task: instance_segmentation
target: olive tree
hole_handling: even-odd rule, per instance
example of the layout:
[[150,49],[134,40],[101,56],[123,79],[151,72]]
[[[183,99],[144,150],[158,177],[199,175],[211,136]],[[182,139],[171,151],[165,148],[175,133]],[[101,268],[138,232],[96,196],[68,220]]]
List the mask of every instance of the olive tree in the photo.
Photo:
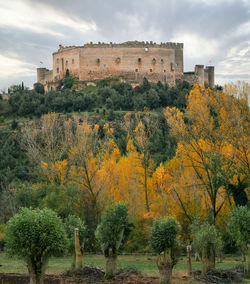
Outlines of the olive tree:
[[150,240],[150,244],[154,252],[158,254],[157,259],[157,264],[160,274],[160,283],[171,283],[172,270],[174,266],[177,262],[176,254],[177,240],[176,238],[179,230],[179,224],[174,217],[173,219],[169,217],[163,220],[162,218],[154,220],[153,225],[151,229]]
[[73,215],[70,215],[65,219],[64,224],[67,236],[69,240],[69,251],[72,255],[72,269],[78,269],[82,267],[82,258],[84,246],[84,241],[86,240],[87,234],[87,228],[82,220],[78,217]]
[[117,203],[109,208],[102,216],[101,221],[97,228],[96,233],[96,239],[100,242],[102,250],[106,260],[106,271],[105,278],[107,279],[112,277],[117,271],[117,260],[118,252],[122,247],[125,243],[129,234],[132,225],[129,221],[128,214],[128,208],[126,204],[122,203]]
[[202,274],[206,274],[209,270],[215,268],[215,253],[216,251],[220,251],[222,246],[222,242],[221,237],[215,226],[205,222],[205,223],[199,225],[197,224],[193,225],[193,236],[194,234],[193,246],[197,251],[201,253],[202,257]]
[[54,211],[46,208],[41,210],[37,209],[34,210],[26,208],[22,208],[19,213],[14,216],[8,221],[5,232],[5,242],[6,240],[5,249],[11,255],[21,257],[26,262],[30,277],[30,284],[40,284],[44,283],[44,276],[49,257],[61,254],[67,248],[68,242],[62,221],[61,220]]
[[231,212],[231,217],[229,223],[229,231],[233,238],[235,240],[238,247],[243,255],[246,256],[246,270],[249,277],[250,275],[250,210],[246,207],[240,206]]

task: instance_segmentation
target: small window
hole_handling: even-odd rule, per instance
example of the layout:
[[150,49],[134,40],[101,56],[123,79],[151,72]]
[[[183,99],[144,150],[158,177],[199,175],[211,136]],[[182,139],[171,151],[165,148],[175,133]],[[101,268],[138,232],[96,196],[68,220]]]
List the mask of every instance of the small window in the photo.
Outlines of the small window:
[[149,49],[148,47],[145,47],[145,48],[146,53]]
[[59,58],[57,58],[57,63],[59,63]]
[[138,69],[135,69],[135,72],[138,72]]
[[57,73],[59,73],[59,68],[57,66]]
[[142,59],[140,58],[138,58],[138,63],[141,63]]
[[68,65],[68,60],[66,60],[65,64]]
[[150,72],[152,72],[152,69],[150,69]]
[[175,67],[178,67],[178,63],[174,64],[177,66]]
[[116,63],[120,63],[121,60],[119,56],[117,59],[116,57]]
[[154,57],[152,60],[153,65],[155,62],[156,64],[156,59]]
[[164,73],[166,73],[166,70],[164,70]]
[[161,58],[161,64],[165,63],[164,62],[163,58],[162,60]]
[[98,57],[96,60],[96,63],[100,63],[100,59]]
[[74,64],[74,59],[72,59],[72,64]]

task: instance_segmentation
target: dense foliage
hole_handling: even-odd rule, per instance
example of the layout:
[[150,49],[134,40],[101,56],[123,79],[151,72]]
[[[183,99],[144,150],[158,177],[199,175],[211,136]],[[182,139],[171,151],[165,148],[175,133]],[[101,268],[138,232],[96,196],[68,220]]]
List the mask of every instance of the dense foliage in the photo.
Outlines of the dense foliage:
[[250,243],[250,225],[249,227],[250,221],[250,212],[249,208],[241,206],[231,211],[231,217],[229,221],[229,229],[231,234],[237,245],[240,249],[243,255],[244,254],[245,255],[247,251],[248,247]]
[[9,115],[20,117],[21,116],[38,116],[50,112],[69,112],[92,111],[95,109],[101,109],[104,107],[110,110],[143,110],[145,106],[153,110],[170,106],[175,106],[181,109],[185,109],[185,96],[190,90],[190,86],[187,82],[183,82],[174,87],[170,87],[168,84],[164,85],[162,83],[154,84],[150,84],[145,78],[142,85],[133,89],[130,83],[120,83],[118,80],[113,83],[104,80],[98,83],[97,86],[90,86],[86,87],[82,90],[76,90],[72,89],[72,82],[68,82],[74,78],[67,78],[64,83],[64,87],[56,91],[50,91],[44,96],[44,90],[42,85],[37,82],[34,86],[34,90],[21,89],[17,87],[13,86],[9,92],[10,97],[8,102],[0,100],[0,115],[8,116]]
[[30,276],[34,280],[34,283],[39,283],[40,279],[43,277],[49,258],[60,254],[67,248],[67,238],[62,221],[52,210],[46,209],[41,210],[39,209],[32,210],[24,207],[20,212],[10,219],[7,224],[5,232],[5,248],[8,253],[12,255],[21,257],[27,264]]
[[176,237],[179,230],[179,225],[176,220],[175,218],[171,218],[163,219],[162,218],[154,220],[153,226],[151,230],[151,234],[150,241],[152,249],[157,253],[160,254],[170,248],[174,247],[176,241]]
[[104,255],[108,257],[108,256],[117,255],[119,250],[125,243],[132,225],[129,221],[128,216],[128,209],[126,204],[119,203],[112,206],[106,210],[105,214],[102,215],[101,221],[97,228],[96,232],[96,236],[101,245]]
[[122,203],[117,203],[110,207],[106,211],[102,216],[101,221],[96,230],[96,235],[97,239],[100,243],[102,250],[106,260],[106,278],[112,277],[117,271],[117,267],[116,260],[119,250],[121,251],[127,239],[132,227],[132,223],[129,222],[128,213],[128,208],[126,204]]

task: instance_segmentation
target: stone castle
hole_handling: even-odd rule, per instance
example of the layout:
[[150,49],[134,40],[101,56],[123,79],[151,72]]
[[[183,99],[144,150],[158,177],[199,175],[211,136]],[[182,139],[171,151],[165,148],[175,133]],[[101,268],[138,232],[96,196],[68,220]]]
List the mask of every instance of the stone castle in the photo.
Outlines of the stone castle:
[[91,43],[80,46],[69,46],[65,47],[60,44],[58,51],[53,53],[53,70],[49,70],[45,68],[37,68],[37,81],[45,86],[45,91],[54,89],[58,86],[58,82],[63,78],[67,72],[72,76],[78,77],[80,81],[93,82],[99,79],[103,79],[109,77],[120,77],[121,80],[128,81],[135,86],[142,82],[144,76],[151,82],[156,82],[168,83],[174,86],[177,80],[187,81],[191,84],[197,83],[198,85],[204,84],[212,88],[214,87],[214,66],[208,66],[204,69],[204,65],[196,65],[193,72],[183,72],[183,43],[174,43],[170,42],[158,44],[151,42],[144,42],[132,41],[119,44],[109,43],[100,43],[95,44]]

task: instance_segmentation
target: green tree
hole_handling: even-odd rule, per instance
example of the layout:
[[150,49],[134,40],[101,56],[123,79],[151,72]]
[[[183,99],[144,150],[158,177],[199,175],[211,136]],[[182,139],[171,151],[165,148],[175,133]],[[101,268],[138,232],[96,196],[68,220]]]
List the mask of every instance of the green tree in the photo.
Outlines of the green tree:
[[44,87],[40,82],[39,84],[38,82],[34,84],[34,89],[37,93],[42,94],[44,94]]
[[106,260],[106,271],[105,278],[107,279],[112,277],[117,271],[117,259],[119,248],[120,250],[125,243],[131,229],[131,225],[128,218],[128,208],[126,204],[121,203],[117,203],[108,209],[101,218],[101,222],[98,226],[96,232],[96,237],[100,243],[104,255]]
[[198,252],[201,252],[202,256],[202,273],[205,274],[211,269],[215,268],[215,252],[220,250],[222,246],[222,242],[221,237],[215,226],[216,225],[211,225],[207,223],[199,224],[197,223],[192,225],[193,233],[194,237],[193,246]]
[[250,275],[250,225],[249,227],[250,221],[250,212],[249,208],[241,206],[239,206],[231,212],[231,216],[229,224],[229,231],[236,243],[240,250],[242,254],[247,256],[246,263],[246,269],[249,277]]
[[167,219],[162,219],[162,218],[154,220],[153,226],[151,230],[150,244],[154,252],[158,254],[157,260],[157,264],[160,274],[160,283],[171,283],[172,270],[174,266],[177,262],[177,259],[175,253],[177,245],[176,239],[179,229],[179,225],[175,218],[168,217]]
[[62,221],[57,215],[56,213],[49,209],[36,209],[34,210],[26,208],[22,208],[20,212],[10,219],[6,227],[5,234],[5,239],[6,243],[5,248],[10,255],[18,256],[22,258],[26,261],[30,277],[30,283],[39,284],[43,282],[45,271],[48,261],[51,256],[55,256],[65,251],[67,247],[68,242]]

